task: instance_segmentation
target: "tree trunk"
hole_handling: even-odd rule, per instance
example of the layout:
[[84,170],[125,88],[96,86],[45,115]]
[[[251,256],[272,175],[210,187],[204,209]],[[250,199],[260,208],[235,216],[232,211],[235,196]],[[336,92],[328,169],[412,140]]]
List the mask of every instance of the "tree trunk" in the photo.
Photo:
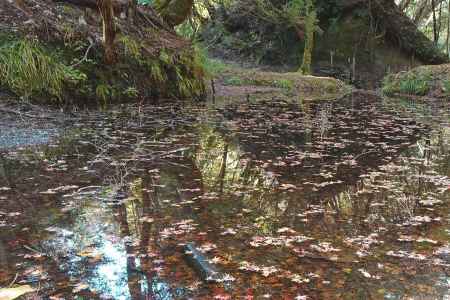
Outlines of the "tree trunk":
[[188,19],[192,12],[193,7],[194,3],[194,0],[159,0],[154,3],[156,3],[155,7],[157,11],[166,23],[173,27],[177,26],[181,24]]
[[446,44],[447,56],[449,56],[450,54],[450,0],[447,4],[448,6],[447,23],[447,35]]
[[315,29],[316,17],[315,13],[311,13],[311,15],[307,16],[307,18],[305,30],[305,42],[303,54],[303,59],[302,64],[300,68],[300,72],[305,75],[310,75],[311,73],[312,55],[314,47],[314,39]]
[[431,0],[432,9],[433,25],[433,36],[434,44],[437,45],[438,43],[438,28],[437,24],[436,9],[436,5],[435,0]]
[[136,14],[137,4],[137,0],[129,0],[128,5],[127,13],[127,17],[130,23],[133,24],[135,20]]
[[448,58],[445,54],[435,47],[434,43],[427,38],[417,27],[399,8],[392,0],[374,0],[372,6],[374,15],[386,29],[386,36],[398,44],[404,51],[420,59],[424,63],[435,64],[439,64],[448,62]]
[[[386,30],[386,35],[389,39],[400,47],[404,52],[417,58],[423,63],[432,64],[448,63],[448,57],[445,53],[441,52],[427,36],[417,28],[416,21],[420,22],[424,16],[429,16],[431,13],[431,5],[424,5],[424,2],[429,2],[429,0],[418,2],[417,12],[415,17],[417,20],[412,21],[408,16],[404,14],[396,4],[394,0],[347,0],[343,2],[343,8],[349,15],[358,9],[365,8],[371,11],[372,14]],[[437,4],[445,0],[433,0]]]
[[105,50],[105,63],[111,65],[117,63],[117,55],[116,51],[115,42],[116,31],[114,21],[114,9],[113,5],[112,0],[97,0],[98,8],[102,17],[103,29],[103,42]]

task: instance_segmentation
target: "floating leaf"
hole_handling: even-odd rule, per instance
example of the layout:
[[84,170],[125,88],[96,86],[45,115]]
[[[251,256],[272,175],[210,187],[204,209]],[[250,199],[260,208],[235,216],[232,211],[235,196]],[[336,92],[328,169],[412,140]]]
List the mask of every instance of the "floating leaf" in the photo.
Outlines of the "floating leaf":
[[27,285],[23,285],[18,287],[12,288],[1,288],[0,291],[0,300],[11,300],[19,298],[20,296],[36,291],[31,286]]

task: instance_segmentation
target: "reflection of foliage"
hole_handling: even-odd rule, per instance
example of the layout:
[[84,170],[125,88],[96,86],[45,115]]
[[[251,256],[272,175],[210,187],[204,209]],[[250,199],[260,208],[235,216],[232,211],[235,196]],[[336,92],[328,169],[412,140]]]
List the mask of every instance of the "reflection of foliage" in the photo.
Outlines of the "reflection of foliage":
[[[220,176],[222,166],[224,163],[228,165],[229,169],[234,169],[229,164],[230,162],[234,166],[239,163],[237,149],[233,151],[233,147],[229,147],[228,150],[227,160],[223,162],[223,153],[225,149],[226,142],[220,134],[211,127],[207,126],[203,126],[199,128],[200,140],[200,152],[197,153],[196,158],[196,163],[199,169],[202,171],[203,179],[207,186],[214,187],[219,179],[219,174]],[[229,177],[227,173],[226,177]]]

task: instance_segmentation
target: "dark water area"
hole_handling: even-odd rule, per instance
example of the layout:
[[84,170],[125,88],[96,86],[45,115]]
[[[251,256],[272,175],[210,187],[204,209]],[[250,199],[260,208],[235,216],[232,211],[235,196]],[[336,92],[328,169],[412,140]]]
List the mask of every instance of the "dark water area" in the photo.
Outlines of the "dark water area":
[[[121,107],[108,112],[91,114],[65,129],[63,134],[46,145],[0,151],[0,287],[6,287],[16,278],[15,283],[33,285],[43,299],[450,299],[450,104],[443,102],[421,102],[398,99],[384,99],[362,93],[356,93],[342,100],[310,103],[261,102],[220,105],[164,104],[139,108]],[[221,280],[206,283],[184,254],[186,244],[194,245],[222,274]]]

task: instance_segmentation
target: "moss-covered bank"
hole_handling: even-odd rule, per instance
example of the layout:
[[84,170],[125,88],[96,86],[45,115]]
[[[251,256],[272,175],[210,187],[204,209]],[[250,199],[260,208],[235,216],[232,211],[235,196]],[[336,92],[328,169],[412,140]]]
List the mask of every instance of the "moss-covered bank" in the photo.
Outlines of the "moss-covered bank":
[[257,99],[284,99],[287,101],[336,99],[341,97],[350,91],[350,87],[339,80],[334,78],[326,77],[307,76],[297,72],[293,72],[283,73],[267,71],[255,68],[244,68],[232,63],[225,64],[217,60],[210,60],[217,63],[213,67],[213,73],[216,74],[214,79],[216,87],[217,96],[231,99],[236,98],[241,100],[247,98],[252,98],[257,95]]
[[117,33],[115,43],[118,58],[117,63],[111,65],[105,64],[104,51],[102,44],[101,19],[96,11],[81,8],[67,4],[57,4],[45,0],[26,1],[27,12],[6,1],[0,4],[1,17],[0,22],[0,85],[2,89],[8,90],[20,97],[42,102],[97,102],[103,104],[108,102],[139,100],[158,97],[181,98],[201,98],[205,93],[203,78],[204,72],[197,56],[189,43],[164,26],[157,26],[144,17],[130,22],[119,17],[115,20]]

